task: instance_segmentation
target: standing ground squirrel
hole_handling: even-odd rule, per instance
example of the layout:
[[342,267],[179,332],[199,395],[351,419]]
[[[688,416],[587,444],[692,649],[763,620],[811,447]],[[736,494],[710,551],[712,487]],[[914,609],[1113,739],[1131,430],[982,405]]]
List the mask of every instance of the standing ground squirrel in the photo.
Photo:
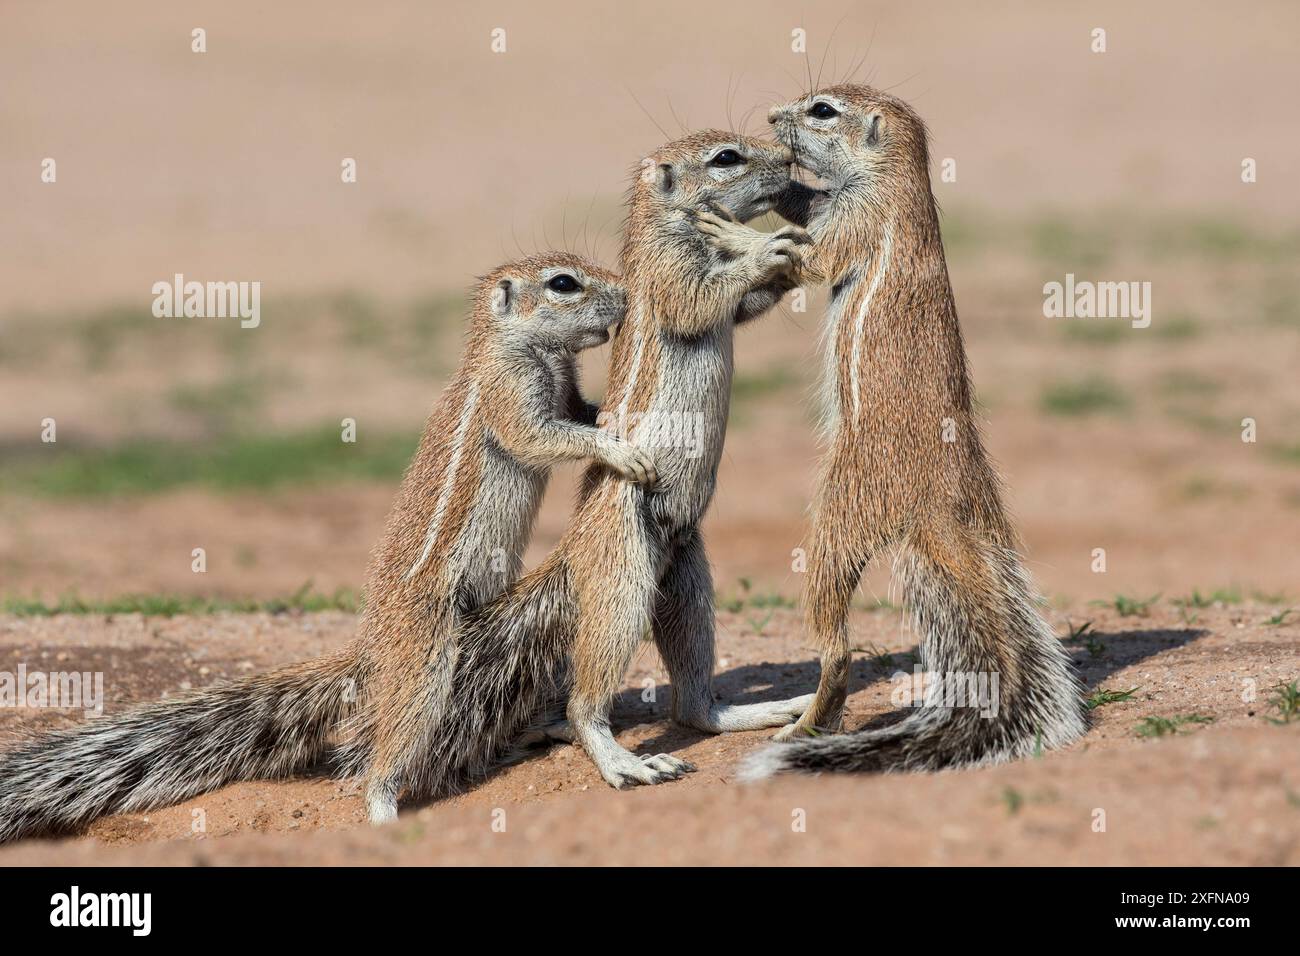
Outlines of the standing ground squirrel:
[[553,462],[591,458],[626,478],[652,485],[656,476],[648,453],[594,425],[596,412],[578,393],[574,353],[608,341],[610,327],[625,317],[626,293],[618,277],[574,255],[553,253],[506,264],[478,282],[463,361],[432,413],[372,561],[358,639],[329,657],[214,687],[57,733],[0,755],[0,842],[33,832],[74,827],[109,812],[144,810],[201,793],[235,780],[283,776],[319,761],[341,721],[353,731],[340,762],[372,776],[370,815],[380,821],[395,814],[397,787],[425,788],[424,733],[447,705],[461,618],[504,591],[516,578]]
[[[715,252],[700,231],[699,214],[716,203],[746,218],[761,214],[789,184],[790,150],[757,139],[702,131],[657,150],[632,188],[621,267],[628,292],[628,315],[616,334],[602,419],[653,454],[659,480],[650,488],[619,481],[600,468],[587,471],[570,525],[554,552],[497,599],[468,615],[459,637],[450,708],[430,730],[429,763],[440,776],[436,790],[446,789],[483,770],[566,695],[569,725],[563,734],[582,744],[607,782],[619,788],[673,780],[694,768],[671,755],[636,757],[615,742],[607,721],[611,704],[642,636],[652,632],[673,682],[672,717],[709,733],[781,726],[794,720],[812,698],[745,705],[718,705],[711,690],[714,649],[713,586],[698,526],[712,498],[729,408],[734,325],[768,310],[789,287],[806,233],[790,226],[732,257]],[[689,442],[675,442],[683,416],[692,419]]]
[[[920,639],[921,664],[939,680],[926,692],[947,706],[920,705],[901,722],[883,729],[766,747],[746,767],[750,777],[785,771],[915,769],[995,762],[1070,743],[1087,730],[1080,688],[1068,656],[1038,611],[1037,598],[1016,550],[1017,539],[1001,503],[998,477],[987,460],[972,412],[967,365],[929,180],[927,134],[921,119],[902,101],[864,86],[835,86],[771,110],[777,139],[795,151],[797,164],[825,180],[823,192],[793,183],[776,208],[789,221],[807,225],[815,241],[804,267],[831,287],[827,316],[826,427],[830,441],[813,507],[806,604],[808,626],[822,651],[822,672],[815,702],[780,738],[840,728],[849,675],[848,609],[864,568],[893,548],[906,602]],[[980,680],[996,680],[992,710],[973,701],[951,704]]]
[[447,699],[459,646],[455,637],[465,616],[500,595],[518,578],[552,463],[592,458],[601,472],[651,485],[656,477],[650,455],[606,429],[595,428],[596,407],[584,401],[577,388],[576,352],[608,341],[610,326],[624,319],[627,293],[618,277],[576,256],[554,253],[504,265],[479,281],[462,364],[431,416],[371,564],[360,633],[364,672],[361,705],[341,761],[351,769],[366,768],[369,817],[375,823],[395,817],[398,792],[427,793],[437,772],[429,767],[428,730],[454,702]]
[[[705,130],[664,145],[648,160],[633,189],[620,260],[629,295],[628,316],[615,339],[604,415],[621,425],[639,415],[628,439],[653,449],[660,480],[654,488],[635,487],[590,471],[576,516],[558,550],[565,562],[579,613],[572,648],[572,686],[566,710],[572,731],[609,784],[619,787],[672,780],[690,766],[665,755],[639,760],[615,742],[608,724],[608,711],[641,637],[651,631],[673,682],[672,715],[679,722],[711,733],[786,725],[802,711],[808,699],[725,706],[713,700],[714,635],[713,582],[699,527],[713,496],[726,432],[733,368],[734,325],[766,312],[790,288],[806,233],[788,226],[732,257],[720,255],[700,232],[699,214],[722,205],[745,221],[767,211],[788,186],[792,156],[786,147],[723,132]],[[671,441],[675,425],[686,418],[696,423],[694,443]]]

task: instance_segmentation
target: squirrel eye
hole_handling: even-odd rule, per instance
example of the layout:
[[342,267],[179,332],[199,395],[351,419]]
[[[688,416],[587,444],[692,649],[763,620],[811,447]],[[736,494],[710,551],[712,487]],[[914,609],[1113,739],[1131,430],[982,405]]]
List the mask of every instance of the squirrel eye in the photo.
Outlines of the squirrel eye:
[[580,290],[582,288],[573,276],[566,274],[558,274],[548,281],[547,285],[551,290],[562,293],[572,293]]
[[710,165],[718,167],[728,167],[738,165],[744,162],[743,158],[735,149],[724,149],[715,155],[710,161]]
[[808,115],[821,119],[829,119],[839,115],[837,110],[828,103],[824,102],[817,102],[808,111]]

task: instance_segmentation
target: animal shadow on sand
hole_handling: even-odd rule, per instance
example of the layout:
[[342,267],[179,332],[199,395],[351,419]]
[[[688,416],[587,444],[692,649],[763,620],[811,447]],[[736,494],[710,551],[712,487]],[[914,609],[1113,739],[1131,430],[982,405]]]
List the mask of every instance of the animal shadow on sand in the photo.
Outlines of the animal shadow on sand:
[[[1208,635],[1209,630],[1197,628],[1163,628],[1086,632],[1081,639],[1063,642],[1079,672],[1086,693],[1098,687],[1114,673]],[[722,702],[740,704],[782,699],[810,693],[816,688],[820,668],[815,658],[804,662],[744,664],[718,673],[714,680],[715,697]],[[615,701],[612,719],[616,732],[649,723],[663,723],[661,731],[635,748],[638,753],[673,752],[711,736],[705,733],[668,722],[671,686],[654,687],[654,701],[643,700],[648,690],[632,688],[624,691]],[[850,694],[879,683],[889,683],[900,670],[909,676],[919,660],[919,649],[916,645],[906,650],[868,656],[855,655],[851,673]],[[875,729],[897,722],[907,713],[902,709],[897,709],[870,717],[865,722],[848,720],[850,730]]]
[[[1210,634],[1206,629],[1183,628],[1175,629],[1141,629],[1086,632],[1080,639],[1065,642],[1088,690],[1099,687],[1114,673]],[[715,698],[728,703],[744,704],[791,697],[814,691],[820,670],[815,658],[797,662],[766,662],[735,666],[714,675]],[[176,686],[186,672],[179,648],[152,649],[148,652],[94,647],[80,650],[79,663],[103,666],[111,657],[119,694],[132,704],[156,698],[160,687]],[[657,732],[634,748],[639,753],[676,752],[712,735],[673,724],[669,718],[670,684],[624,690],[615,701],[612,720],[617,731],[653,724]],[[916,648],[874,656],[856,655],[852,668],[852,691],[891,680],[898,671],[910,674],[918,656]],[[39,721],[6,723],[0,751],[41,730],[53,729]],[[874,728],[898,721],[906,711],[895,710],[874,716],[853,729]],[[550,749],[540,745],[519,753],[507,765],[540,757]],[[446,794],[405,803],[404,809],[436,803],[450,795]],[[329,775],[325,765],[294,775],[300,779]],[[483,780],[482,776],[466,786],[470,788]],[[503,766],[486,774],[493,777]]]

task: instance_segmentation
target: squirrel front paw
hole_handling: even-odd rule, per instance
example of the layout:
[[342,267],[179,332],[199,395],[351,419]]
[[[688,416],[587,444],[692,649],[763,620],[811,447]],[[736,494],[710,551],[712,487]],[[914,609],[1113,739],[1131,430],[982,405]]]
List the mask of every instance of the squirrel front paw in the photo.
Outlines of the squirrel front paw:
[[717,206],[717,212],[700,211],[695,214],[695,226],[711,247],[729,257],[736,258],[751,254],[765,242],[767,236],[737,220],[725,207]]
[[742,223],[723,207],[717,207],[717,212],[701,211],[695,217],[696,228],[705,238],[709,245],[730,258],[751,258],[759,275],[759,281],[764,282],[783,276],[797,279],[802,260],[802,247],[812,243],[811,235],[801,227],[788,225],[772,233],[762,233]]
[[658,477],[652,457],[642,448],[620,440],[617,444],[607,449],[602,460],[628,481],[647,486],[657,483]]
[[758,266],[764,270],[766,278],[785,276],[797,279],[803,260],[803,247],[812,243],[811,237],[806,230],[794,225],[788,225],[775,232],[764,236],[765,244],[758,257]]

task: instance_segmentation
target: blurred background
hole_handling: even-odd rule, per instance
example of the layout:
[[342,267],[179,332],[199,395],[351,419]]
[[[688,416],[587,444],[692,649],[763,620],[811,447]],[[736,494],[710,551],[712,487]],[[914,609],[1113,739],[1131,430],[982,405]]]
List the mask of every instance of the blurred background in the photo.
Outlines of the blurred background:
[[[773,2],[720,5],[679,2],[308,3],[52,4],[6,0],[0,29],[0,596],[11,610],[142,595],[187,595],[229,600],[351,600],[427,411],[459,359],[466,289],[476,275],[521,252],[563,244],[614,261],[625,185],[643,153],[687,127],[762,128],[767,105],[799,94],[810,78],[868,80],[910,101],[931,125],[936,196],[988,444],[1003,471],[1035,577],[1055,603],[1158,594],[1283,602],[1300,590],[1300,238],[1294,45],[1300,10],[1293,2],[1032,4]],[[790,551],[800,544],[818,456],[809,409],[823,298],[815,293],[802,314],[787,307],[741,332],[729,446],[707,530],[719,594],[798,598]],[[191,280],[261,282],[261,326],[242,330],[235,319],[155,319],[151,286],[178,273]],[[1043,318],[1043,286],[1070,273],[1080,280],[1152,283],[1152,324]],[[532,553],[542,555],[565,527],[575,470],[554,481]],[[600,395],[608,348],[586,354],[587,391]],[[862,588],[866,604],[889,596],[879,571]],[[357,420],[357,443],[339,441],[341,419]],[[341,182],[343,159],[356,159],[357,182]],[[1257,420],[1257,442],[1240,440],[1245,417]],[[57,443],[40,441],[45,418],[57,421]],[[206,30],[206,53],[191,52],[193,29]],[[206,573],[190,570],[197,547],[207,550]],[[44,159],[56,160],[57,182],[41,181]],[[1257,161],[1257,182],[1242,182],[1244,159]],[[943,160],[955,160],[955,181],[939,179]],[[1106,572],[1094,572],[1094,548],[1106,549]],[[1093,52],[1095,28],[1105,29],[1106,52]]]

